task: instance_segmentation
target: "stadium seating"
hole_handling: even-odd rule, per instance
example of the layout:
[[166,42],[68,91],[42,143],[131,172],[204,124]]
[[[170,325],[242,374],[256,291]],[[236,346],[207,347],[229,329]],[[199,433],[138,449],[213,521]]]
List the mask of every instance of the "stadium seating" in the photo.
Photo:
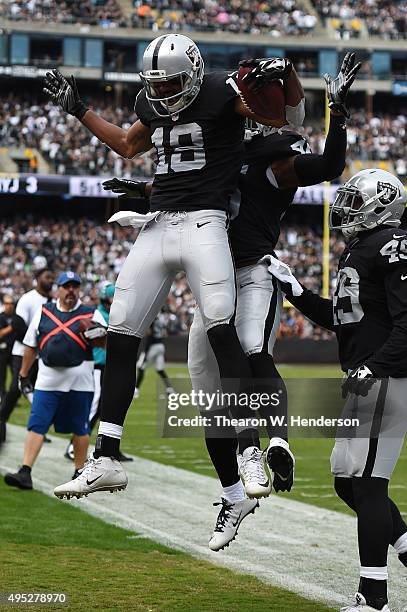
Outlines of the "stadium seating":
[[91,25],[98,25],[102,27],[114,27],[126,25],[124,21],[120,3],[116,0],[81,0],[81,3],[74,0],[65,0],[61,1],[51,0],[0,0],[0,16],[17,21],[30,21],[34,22],[43,21],[50,23],[72,24],[77,23]]
[[[134,231],[117,225],[101,224],[97,220],[86,218],[65,220],[33,217],[23,218],[5,219],[0,222],[0,232],[3,237],[0,247],[0,294],[10,293],[17,297],[32,287],[33,269],[46,263],[57,273],[67,269],[74,269],[84,279],[82,287],[85,302],[97,301],[97,284],[105,279],[114,282],[135,237]],[[293,267],[305,285],[316,291],[320,290],[322,269],[322,248],[320,234],[314,229],[295,226],[284,227],[276,252],[285,261]],[[172,286],[171,292],[160,314],[169,334],[177,334],[187,332],[192,321],[195,303],[184,274],[180,274]],[[329,333],[314,327],[292,308],[284,312],[280,333],[281,337],[321,338],[326,339],[331,337]],[[331,269],[334,274],[338,255],[343,247],[343,242],[335,235],[331,236]]]
[[350,37],[359,37],[362,28],[366,27],[367,31],[370,36],[378,36],[385,39],[398,40],[406,38],[407,32],[407,7],[404,0],[396,0],[392,2],[385,0],[351,0],[328,2],[324,0],[313,0],[314,5],[323,20],[336,19],[337,25],[330,23],[336,29],[342,28],[344,34],[346,31]]
[[[36,149],[49,166],[49,173],[80,175],[123,176],[152,176],[154,164],[151,154],[132,160],[125,160],[103,145],[83,127],[79,125],[76,119],[63,113],[55,106],[17,97],[0,97],[0,135],[3,156],[5,147],[19,147]],[[369,163],[375,165],[386,163],[386,169],[397,172],[403,181],[406,177],[406,168],[405,157],[407,116],[403,115],[395,116],[376,113],[370,119],[363,110],[354,110],[348,125],[348,153],[349,163],[355,164],[358,160],[362,166],[353,166],[350,171],[361,169]],[[98,100],[88,99],[88,103],[107,120],[125,128],[136,120],[136,115],[128,107],[116,108]],[[310,142],[312,150],[317,153],[323,151],[324,141],[324,131],[322,122],[315,122],[307,117],[305,133]]]

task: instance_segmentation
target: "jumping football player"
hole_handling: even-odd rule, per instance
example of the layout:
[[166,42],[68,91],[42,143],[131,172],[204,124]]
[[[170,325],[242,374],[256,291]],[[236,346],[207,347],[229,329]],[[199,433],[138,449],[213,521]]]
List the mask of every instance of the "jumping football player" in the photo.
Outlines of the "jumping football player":
[[338,340],[340,362],[346,377],[343,387],[343,396],[347,398],[343,415],[356,417],[370,416],[369,431],[362,437],[337,437],[331,457],[331,465],[336,493],[357,515],[360,564],[360,579],[358,592],[352,605],[341,609],[345,612],[389,612],[387,592],[387,558],[389,544],[393,545],[402,563],[407,566],[407,526],[394,502],[388,496],[388,485],[402,447],[407,427],[406,401],[407,391],[407,231],[399,228],[407,198],[403,183],[388,172],[376,168],[360,171],[339,189],[330,212],[330,228],[341,230],[348,245],[340,258],[336,288],[331,299],[325,299],[301,286],[287,265],[275,260],[271,262],[270,269],[279,281],[289,300],[310,319],[319,325],[335,332]]
[[[333,81],[326,75],[328,97],[331,109],[331,120],[323,155],[312,155],[307,141],[293,130],[271,130],[258,125],[245,146],[245,157],[239,181],[238,216],[232,221],[229,232],[231,247],[237,269],[237,305],[235,323],[240,341],[249,359],[252,377],[260,383],[262,392],[272,393],[281,389],[283,394],[278,413],[286,416],[285,386],[273,362],[272,353],[280,319],[281,297],[278,284],[268,270],[268,261],[278,240],[281,220],[293,200],[297,187],[334,179],[341,174],[345,166],[346,148],[346,118],[350,115],[346,105],[347,93],[361,65],[355,63],[355,54],[346,54],[338,75]],[[236,456],[238,444],[234,428],[226,428],[221,438],[219,432],[205,431],[207,448],[223,488],[222,505],[209,546],[213,550],[221,550],[235,537],[240,523],[258,504],[257,500],[249,498],[267,496],[272,486],[264,467],[263,454],[257,445],[241,450],[239,467]],[[218,368],[198,309],[189,334],[188,365],[193,389],[213,394],[221,387]],[[290,490],[293,482],[294,459],[288,445],[286,427],[278,431],[270,425],[267,429],[271,441],[265,455],[273,475],[273,484],[276,491]],[[106,187],[131,198],[146,196],[150,189],[147,183],[114,179],[103,184]],[[124,205],[129,207],[129,200],[124,197]],[[271,416],[268,408],[262,416]],[[245,487],[240,480],[239,471],[243,478]],[[302,123],[302,116],[296,122]]]
[[[122,156],[130,158],[155,146],[158,160],[151,201],[151,210],[158,212],[155,219],[145,224],[126,260],[117,280],[115,296],[111,310],[107,347],[107,360],[102,392],[102,412],[95,452],[79,478],[56,488],[55,495],[73,494],[79,496],[103,489],[118,490],[127,484],[127,475],[117,460],[124,420],[134,392],[137,354],[141,339],[156,316],[168,293],[173,279],[179,270],[184,270],[200,308],[211,345],[215,353],[222,379],[234,381],[235,386],[249,378],[250,369],[232,322],[235,308],[235,289],[234,268],[227,237],[226,224],[230,195],[236,187],[242,160],[244,116],[256,118],[245,106],[233,79],[225,72],[204,75],[204,64],[198,48],[189,38],[181,35],[164,35],[151,42],[144,53],[142,79],[144,86],[137,98],[135,108],[139,120],[127,131],[107,122],[86,107],[80,99],[74,78],[68,80],[58,72],[47,73],[45,93],[64,110],[74,115],[101,140]],[[258,441],[257,430],[248,427],[241,436],[241,444],[251,446]],[[274,69],[274,74],[289,79],[291,75],[291,64],[283,59]],[[270,77],[270,63],[264,62],[256,75]]]

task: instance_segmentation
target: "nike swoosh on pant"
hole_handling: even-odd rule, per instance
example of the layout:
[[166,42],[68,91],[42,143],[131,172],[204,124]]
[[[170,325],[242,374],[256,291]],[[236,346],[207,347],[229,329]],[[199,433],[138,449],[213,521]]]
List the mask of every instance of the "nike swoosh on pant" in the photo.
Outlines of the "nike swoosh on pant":
[[199,223],[197,223],[197,227],[199,228],[212,222],[210,221],[202,223],[201,224]]

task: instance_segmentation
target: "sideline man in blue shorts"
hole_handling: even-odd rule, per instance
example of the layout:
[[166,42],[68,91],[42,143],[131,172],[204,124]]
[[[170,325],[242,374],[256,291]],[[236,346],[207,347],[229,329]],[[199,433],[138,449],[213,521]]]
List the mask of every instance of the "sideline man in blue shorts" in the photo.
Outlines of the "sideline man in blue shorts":
[[106,324],[100,312],[89,306],[84,305],[79,298],[80,278],[75,272],[63,272],[57,280],[58,289],[56,302],[48,302],[39,308],[31,322],[23,341],[25,347],[23,360],[20,372],[20,388],[25,395],[33,390],[28,374],[31,366],[38,353],[39,357],[39,368],[28,425],[22,466],[18,472],[5,474],[5,484],[23,489],[32,489],[31,469],[42,447],[44,437],[52,423],[57,433],[74,433],[75,476],[83,466],[86,459],[89,441],[88,419],[94,391],[93,371],[94,367],[92,349],[86,338],[87,331],[80,333],[80,323],[85,319],[94,321],[95,325],[106,328]]

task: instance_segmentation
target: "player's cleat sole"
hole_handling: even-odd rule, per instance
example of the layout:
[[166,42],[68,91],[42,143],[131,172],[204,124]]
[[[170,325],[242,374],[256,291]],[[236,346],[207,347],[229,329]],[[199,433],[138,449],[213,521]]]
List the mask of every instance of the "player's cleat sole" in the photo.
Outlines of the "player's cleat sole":
[[106,491],[114,492],[123,490],[127,487],[128,481],[127,475],[119,461],[110,457],[103,457],[95,458],[92,454],[78,476],[65,484],[60,485],[54,489],[54,495],[61,499],[70,499],[74,497],[79,498],[89,495],[90,493]]
[[255,510],[259,507],[259,503],[257,499],[244,499],[240,501],[232,503],[223,498],[220,502],[215,503],[214,506],[219,505],[223,505],[218,515],[214,531],[208,545],[212,551],[217,552],[226,548],[234,541],[237,535],[240,524],[249,514],[254,514]]
[[273,487],[276,492],[283,491],[290,491],[292,487],[294,480],[295,459],[286,441],[280,438],[272,438],[266,452],[266,460],[269,467],[273,474]]
[[256,498],[256,499],[270,496],[272,485],[272,481],[267,472],[264,462],[264,455],[258,448],[253,446],[246,449],[242,454],[238,456],[239,472],[244,484],[245,490],[247,497],[251,499]]
[[21,470],[15,473],[7,473],[4,478],[6,484],[10,486],[18,488],[24,490],[32,490],[33,488],[31,474],[27,472],[22,472]]

